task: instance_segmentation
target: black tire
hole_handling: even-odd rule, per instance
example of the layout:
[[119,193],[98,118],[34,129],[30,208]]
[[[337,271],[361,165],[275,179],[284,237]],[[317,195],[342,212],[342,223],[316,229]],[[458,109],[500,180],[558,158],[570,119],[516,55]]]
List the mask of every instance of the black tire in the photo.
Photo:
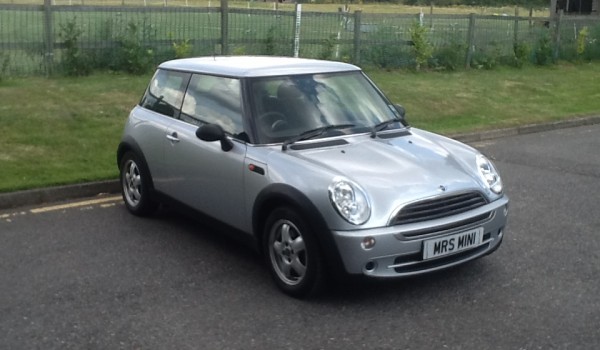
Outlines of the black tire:
[[282,207],[274,210],[269,216],[266,221],[263,238],[263,250],[268,267],[278,287],[287,294],[299,298],[315,295],[322,291],[325,284],[325,273],[323,257],[314,233],[308,224],[297,211],[287,207]]
[[158,208],[158,203],[151,198],[150,187],[151,178],[146,169],[145,165],[135,153],[128,151],[122,156],[120,167],[120,171],[121,191],[125,205],[132,214],[140,216],[146,216],[153,213]]

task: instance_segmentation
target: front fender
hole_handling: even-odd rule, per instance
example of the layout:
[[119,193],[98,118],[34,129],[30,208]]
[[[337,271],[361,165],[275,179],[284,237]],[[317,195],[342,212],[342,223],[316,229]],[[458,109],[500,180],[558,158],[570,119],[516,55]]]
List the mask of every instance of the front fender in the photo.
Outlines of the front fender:
[[252,212],[252,221],[253,233],[262,254],[262,244],[265,221],[274,208],[282,206],[289,206],[295,209],[307,222],[316,233],[321,252],[330,271],[335,276],[344,271],[342,261],[331,231],[327,225],[325,219],[311,200],[299,190],[287,184],[278,183],[267,186],[259,193],[255,201]]

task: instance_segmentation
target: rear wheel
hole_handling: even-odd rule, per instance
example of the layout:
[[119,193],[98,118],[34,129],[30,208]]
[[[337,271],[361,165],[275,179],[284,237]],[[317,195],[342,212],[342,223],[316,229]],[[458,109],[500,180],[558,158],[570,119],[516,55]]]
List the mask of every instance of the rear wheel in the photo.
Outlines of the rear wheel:
[[275,282],[282,291],[294,297],[302,297],[318,293],[324,285],[324,265],[318,243],[312,231],[307,223],[297,212],[290,208],[283,207],[274,210],[267,220],[265,227],[264,250],[267,262]]
[[150,198],[150,177],[138,156],[132,152],[126,152],[121,161],[120,172],[122,195],[127,209],[133,214],[142,216],[150,214],[156,210],[158,204]]

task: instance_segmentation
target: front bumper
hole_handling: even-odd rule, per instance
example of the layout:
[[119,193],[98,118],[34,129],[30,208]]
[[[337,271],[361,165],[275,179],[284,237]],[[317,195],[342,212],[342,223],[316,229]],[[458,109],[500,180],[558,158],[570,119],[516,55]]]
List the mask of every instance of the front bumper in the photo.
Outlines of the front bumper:
[[[416,275],[453,266],[472,260],[490,253],[497,249],[501,243],[507,220],[509,198],[504,196],[493,202],[468,212],[453,216],[429,221],[374,229],[350,231],[333,231],[334,238],[347,273],[352,274],[363,274],[367,276],[384,278]],[[483,227],[483,234],[481,243],[470,248],[436,258],[424,259],[424,241],[452,235]],[[375,245],[368,249],[364,248],[363,242],[367,236],[375,240]]]

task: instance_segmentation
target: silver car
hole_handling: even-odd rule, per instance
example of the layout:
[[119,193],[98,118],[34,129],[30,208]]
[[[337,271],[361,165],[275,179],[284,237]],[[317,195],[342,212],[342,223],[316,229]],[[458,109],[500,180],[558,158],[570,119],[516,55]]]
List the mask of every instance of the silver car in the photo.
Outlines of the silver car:
[[373,278],[394,278],[426,273],[463,263],[493,252],[501,243],[506,225],[509,199],[504,193],[501,178],[491,161],[474,149],[457,141],[408,126],[401,106],[392,104],[358,67],[345,63],[293,58],[244,56],[191,58],[165,62],[159,66],[141,100],[129,115],[117,155],[124,201],[129,211],[137,215],[149,215],[165,200],[174,201],[226,224],[244,237],[251,238],[265,259],[276,284],[286,293],[299,298],[319,291],[330,275],[361,275]]

